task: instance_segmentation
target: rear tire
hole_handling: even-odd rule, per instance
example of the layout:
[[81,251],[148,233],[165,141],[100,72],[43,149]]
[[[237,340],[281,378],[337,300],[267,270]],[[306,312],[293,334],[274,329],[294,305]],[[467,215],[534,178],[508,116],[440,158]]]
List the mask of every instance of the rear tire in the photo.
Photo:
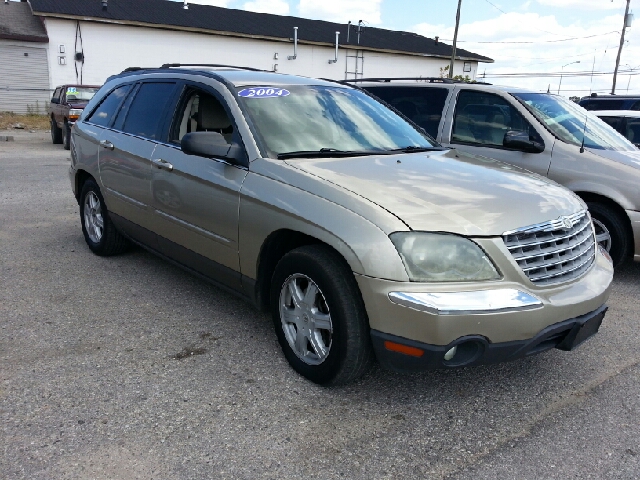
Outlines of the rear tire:
[[109,256],[118,254],[124,252],[127,248],[129,244],[126,238],[116,230],[109,217],[109,214],[99,188],[93,179],[89,179],[84,183],[80,197],[80,211],[82,230],[87,244],[93,253],[100,256]]
[[629,241],[630,235],[624,220],[618,212],[606,204],[593,202],[588,202],[587,205],[595,226],[597,242],[608,251],[613,261],[614,267],[623,263],[626,258],[630,255],[631,242]]
[[51,129],[51,133],[52,143],[55,144],[59,144],[63,143],[62,133],[62,129],[60,129],[57,125],[57,124],[53,118],[51,118],[50,121]]
[[66,150],[70,150],[70,140],[71,130],[68,124],[66,123],[65,123],[63,131],[63,148]]
[[311,381],[324,386],[335,386],[349,383],[363,376],[371,366],[374,358],[371,344],[368,319],[359,288],[351,271],[339,255],[327,247],[320,245],[311,245],[295,249],[284,256],[276,266],[271,285],[271,309],[276,334],[284,354],[293,369]]

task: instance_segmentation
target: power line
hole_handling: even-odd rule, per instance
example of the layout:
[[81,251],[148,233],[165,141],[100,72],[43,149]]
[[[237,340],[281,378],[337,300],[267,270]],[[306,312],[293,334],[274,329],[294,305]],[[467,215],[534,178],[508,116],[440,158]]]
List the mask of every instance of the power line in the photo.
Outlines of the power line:
[[[610,35],[614,33],[619,33],[619,31],[609,31],[611,32],[580,37],[574,37],[563,39],[551,40],[529,41],[470,41],[458,40],[457,43],[466,43],[489,44],[525,44],[548,43],[554,43],[563,42],[586,39]],[[442,41],[448,42],[453,40],[449,39],[443,39]]]
[[[608,72],[577,71],[579,72],[529,72],[507,73],[483,73],[482,78],[548,78],[564,76],[565,77],[585,77],[598,76],[613,75],[614,71]],[[618,73],[622,75],[636,76],[640,75],[640,71],[634,70],[628,70],[624,71],[620,70]]]

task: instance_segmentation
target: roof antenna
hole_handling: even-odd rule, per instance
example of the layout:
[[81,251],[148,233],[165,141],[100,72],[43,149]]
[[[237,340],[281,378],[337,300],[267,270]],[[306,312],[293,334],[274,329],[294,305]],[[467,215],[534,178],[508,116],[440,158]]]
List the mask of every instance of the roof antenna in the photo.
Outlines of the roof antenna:
[[188,2],[189,1],[185,0],[184,1],[183,9],[186,10],[188,10],[189,9]]
[[360,43],[360,39],[361,31],[363,23],[363,21],[361,20],[358,21],[357,39],[357,45],[361,44]]
[[584,153],[585,149],[584,146],[585,142],[586,130],[588,118],[588,114],[585,113],[585,122],[583,132],[583,137],[580,149],[580,153]]

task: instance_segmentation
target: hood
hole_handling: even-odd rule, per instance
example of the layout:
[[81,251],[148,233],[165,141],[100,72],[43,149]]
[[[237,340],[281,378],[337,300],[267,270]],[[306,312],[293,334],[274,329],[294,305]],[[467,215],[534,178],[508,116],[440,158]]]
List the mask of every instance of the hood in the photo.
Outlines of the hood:
[[88,101],[81,102],[77,101],[72,101],[74,102],[68,102],[67,105],[72,108],[75,109],[83,109],[87,106],[88,102]]
[[599,157],[625,164],[632,167],[640,169],[640,150],[621,151],[600,149],[584,148],[589,152]]
[[434,152],[333,159],[304,159],[286,160],[290,166],[340,186],[378,205],[399,218],[412,230],[452,232],[463,235],[494,236],[522,227],[543,222],[574,213],[585,208],[583,203],[570,191],[536,174],[490,159],[451,150]]

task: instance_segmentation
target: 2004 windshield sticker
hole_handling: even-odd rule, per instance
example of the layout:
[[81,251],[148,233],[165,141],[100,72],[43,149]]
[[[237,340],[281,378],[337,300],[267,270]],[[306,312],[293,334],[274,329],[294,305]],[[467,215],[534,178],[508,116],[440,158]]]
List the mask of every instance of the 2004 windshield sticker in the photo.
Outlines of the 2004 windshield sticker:
[[246,88],[238,92],[238,96],[246,98],[265,98],[284,97],[290,95],[290,92],[287,90],[282,88],[268,87],[254,87],[250,88]]
[[68,95],[73,95],[77,94],[77,88],[75,87],[68,87],[66,93]]

